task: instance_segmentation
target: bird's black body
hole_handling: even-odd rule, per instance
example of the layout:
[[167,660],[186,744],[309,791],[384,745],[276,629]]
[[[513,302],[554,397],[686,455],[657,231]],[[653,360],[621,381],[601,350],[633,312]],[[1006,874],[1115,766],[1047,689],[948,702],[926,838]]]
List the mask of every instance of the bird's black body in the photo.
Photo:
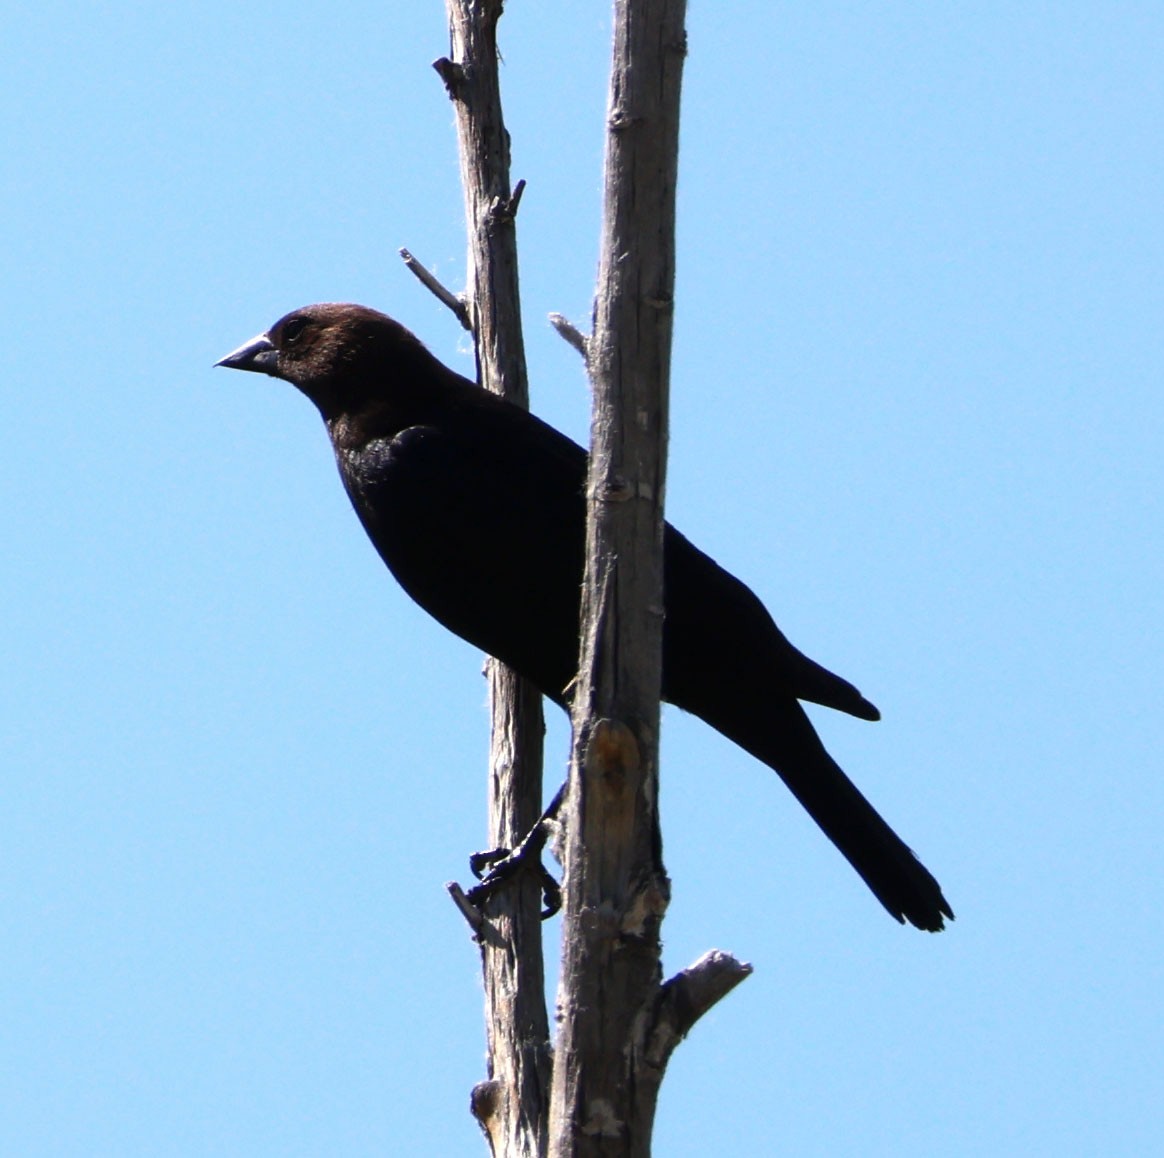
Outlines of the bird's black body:
[[[530,414],[488,393],[442,365],[403,327],[376,312],[352,305],[321,305],[294,312],[220,364],[270,373],[293,382],[317,404],[326,422],[346,490],[374,546],[409,595],[448,629],[509,664],[562,706],[576,670],[581,579],[584,571],[586,452]],[[775,770],[894,917],[935,932],[952,913],[933,878],[826,753],[798,700],[814,701],[874,721],[879,713],[853,686],[806,658],[786,640],[756,596],[668,524],[665,532],[663,698],[700,717]]]

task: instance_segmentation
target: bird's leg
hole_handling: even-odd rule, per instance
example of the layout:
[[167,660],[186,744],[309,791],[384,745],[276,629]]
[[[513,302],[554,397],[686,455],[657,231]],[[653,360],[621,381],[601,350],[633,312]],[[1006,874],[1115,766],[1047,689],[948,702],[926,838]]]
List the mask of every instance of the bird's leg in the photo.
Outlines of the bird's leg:
[[475,853],[470,856],[470,869],[481,882],[467,891],[467,899],[478,908],[496,891],[525,868],[536,866],[541,879],[543,900],[542,919],[551,917],[561,908],[561,892],[557,881],[541,863],[541,853],[549,837],[552,825],[562,805],[566,787],[564,783],[539,819],[513,850],[501,848]]
[[469,865],[472,873],[480,881],[484,879],[490,868],[506,858],[512,850],[502,847],[480,851],[469,854]]

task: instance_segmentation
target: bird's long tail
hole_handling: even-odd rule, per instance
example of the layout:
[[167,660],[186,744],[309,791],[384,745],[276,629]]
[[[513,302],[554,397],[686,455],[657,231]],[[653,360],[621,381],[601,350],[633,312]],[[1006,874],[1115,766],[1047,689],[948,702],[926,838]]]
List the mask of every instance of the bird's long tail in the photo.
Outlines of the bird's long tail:
[[894,918],[934,933],[944,928],[944,919],[954,915],[937,881],[858,790],[824,748],[802,707],[794,700],[782,700],[733,714],[733,720],[708,721],[775,771]]

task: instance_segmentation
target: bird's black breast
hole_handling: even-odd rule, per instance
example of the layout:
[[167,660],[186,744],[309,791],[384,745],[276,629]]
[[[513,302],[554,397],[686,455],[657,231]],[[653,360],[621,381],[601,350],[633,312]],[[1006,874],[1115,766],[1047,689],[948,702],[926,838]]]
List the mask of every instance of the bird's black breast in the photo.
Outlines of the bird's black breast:
[[351,500],[379,554],[409,595],[448,629],[528,675],[544,693],[560,702],[576,665],[579,598],[584,559],[584,453],[559,435],[565,445],[542,448],[507,427],[493,431],[477,423],[471,427],[419,425],[352,450],[339,449],[336,456]]

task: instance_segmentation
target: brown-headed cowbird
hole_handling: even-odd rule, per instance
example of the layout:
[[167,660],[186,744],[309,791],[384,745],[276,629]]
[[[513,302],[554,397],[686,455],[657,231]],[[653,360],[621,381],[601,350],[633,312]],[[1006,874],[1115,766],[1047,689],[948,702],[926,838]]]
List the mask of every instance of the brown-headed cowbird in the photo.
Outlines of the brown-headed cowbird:
[[[371,309],[351,304],[320,304],[293,311],[217,364],[269,374],[294,384],[317,406],[327,427],[345,488],[375,548],[407,593],[448,629],[519,671],[563,707],[577,664],[580,592],[584,567],[586,451],[534,416],[478,387],[442,364],[404,326]],[[894,918],[937,932],[952,913],[937,882],[827,754],[798,700],[807,700],[875,721],[880,713],[849,683],[807,658],[786,639],[753,592],[667,524],[665,532],[663,698],[699,717],[775,770]]]

